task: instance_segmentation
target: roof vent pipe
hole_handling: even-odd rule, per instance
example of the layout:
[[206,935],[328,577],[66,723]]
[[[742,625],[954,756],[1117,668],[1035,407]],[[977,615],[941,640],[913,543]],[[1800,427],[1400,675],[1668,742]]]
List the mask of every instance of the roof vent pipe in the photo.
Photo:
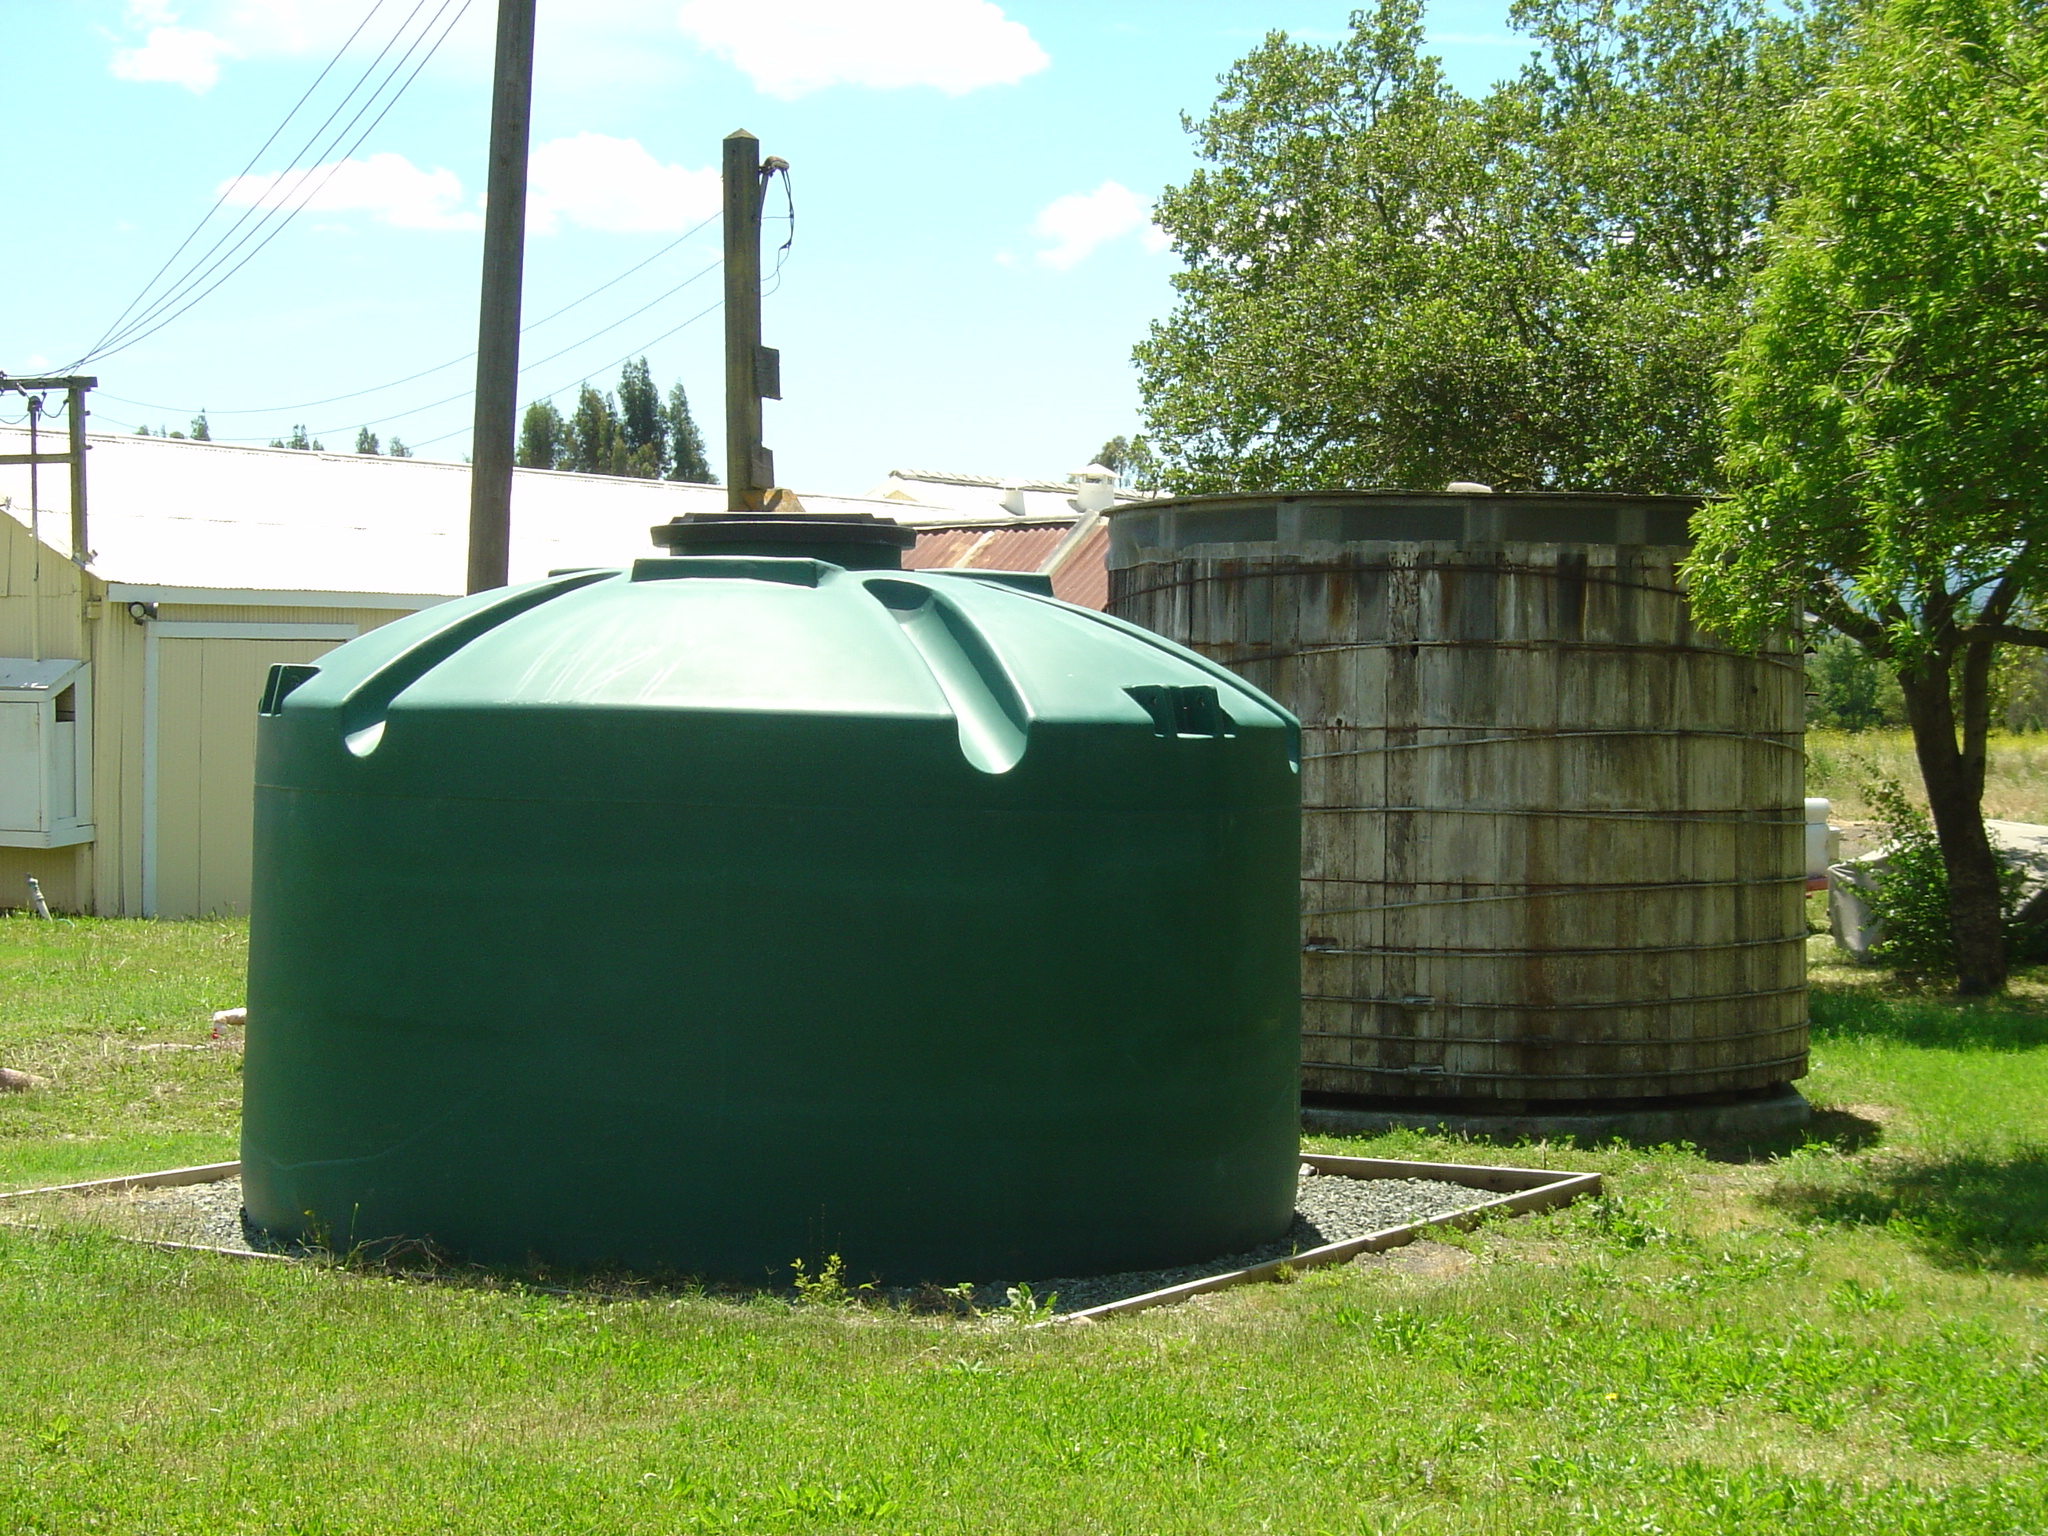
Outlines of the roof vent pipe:
[[1008,481],[1003,484],[999,498],[999,504],[1005,512],[1018,516],[1024,515],[1028,511],[1024,488],[1018,481]]
[[1073,488],[1072,502],[1082,513],[1100,513],[1116,504],[1116,473],[1099,463],[1092,463],[1066,477]]

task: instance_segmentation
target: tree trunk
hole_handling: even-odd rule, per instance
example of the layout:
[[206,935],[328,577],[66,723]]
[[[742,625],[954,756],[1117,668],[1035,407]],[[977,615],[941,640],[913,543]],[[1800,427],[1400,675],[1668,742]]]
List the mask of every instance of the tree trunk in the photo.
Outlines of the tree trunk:
[[[1931,658],[1900,672],[1900,680],[1931,815],[1947,875],[1950,921],[1957,966],[1957,991],[1963,995],[1991,995],[2004,989],[2008,970],[2002,918],[1999,867],[1982,820],[1984,765],[1981,743],[1969,742],[1974,751],[1958,747],[1948,665],[1940,658]],[[1978,668],[1964,667],[1963,691],[1982,686]],[[1974,713],[1972,702],[1965,700],[1965,714]]]

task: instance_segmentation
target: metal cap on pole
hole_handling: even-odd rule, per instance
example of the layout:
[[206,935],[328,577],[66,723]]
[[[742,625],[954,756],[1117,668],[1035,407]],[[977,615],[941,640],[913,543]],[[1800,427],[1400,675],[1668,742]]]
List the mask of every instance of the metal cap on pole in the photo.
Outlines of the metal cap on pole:
[[506,585],[509,579],[510,505],[517,419],[518,356],[536,0],[499,0],[474,412],[467,591],[474,592]]

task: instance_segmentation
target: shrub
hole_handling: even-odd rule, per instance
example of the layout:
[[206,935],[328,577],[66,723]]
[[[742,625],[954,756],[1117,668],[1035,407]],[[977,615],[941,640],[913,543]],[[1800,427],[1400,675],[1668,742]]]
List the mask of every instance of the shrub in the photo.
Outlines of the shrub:
[[[1897,778],[1875,772],[1864,787],[1864,795],[1888,838],[1887,859],[1868,902],[1882,935],[1870,950],[1873,962],[1901,974],[1949,976],[1956,971],[1949,911],[1947,876],[1936,833],[1926,813],[1913,804]],[[1993,849],[1999,863],[2008,947],[2017,961],[2032,948],[2035,930],[2016,921],[2022,902],[2023,872],[2013,861]]]

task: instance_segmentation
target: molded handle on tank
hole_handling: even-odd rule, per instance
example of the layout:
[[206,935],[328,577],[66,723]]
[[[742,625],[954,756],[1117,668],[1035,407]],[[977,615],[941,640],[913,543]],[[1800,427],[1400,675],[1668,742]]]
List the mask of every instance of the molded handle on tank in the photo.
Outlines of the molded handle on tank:
[[955,714],[962,752],[972,766],[990,774],[1006,772],[1022,759],[1028,744],[1029,716],[1013,681],[980,630],[951,602],[928,586],[906,581],[879,579],[866,582],[867,589],[894,617],[927,666]]
[[1164,652],[1228,684],[1231,692],[1269,710],[1286,727],[1289,761],[1295,772],[1300,772],[1300,721],[1294,714],[1250,682],[1213,660],[1156,633],[1114,615],[1051,598],[1038,600],[1051,602],[1068,611],[1111,628]]
[[578,572],[505,592],[493,600],[459,615],[385,662],[352,689],[339,707],[343,738],[348,751],[358,757],[368,757],[381,742],[388,708],[397,695],[478,637],[546,601],[617,574],[613,569]]

